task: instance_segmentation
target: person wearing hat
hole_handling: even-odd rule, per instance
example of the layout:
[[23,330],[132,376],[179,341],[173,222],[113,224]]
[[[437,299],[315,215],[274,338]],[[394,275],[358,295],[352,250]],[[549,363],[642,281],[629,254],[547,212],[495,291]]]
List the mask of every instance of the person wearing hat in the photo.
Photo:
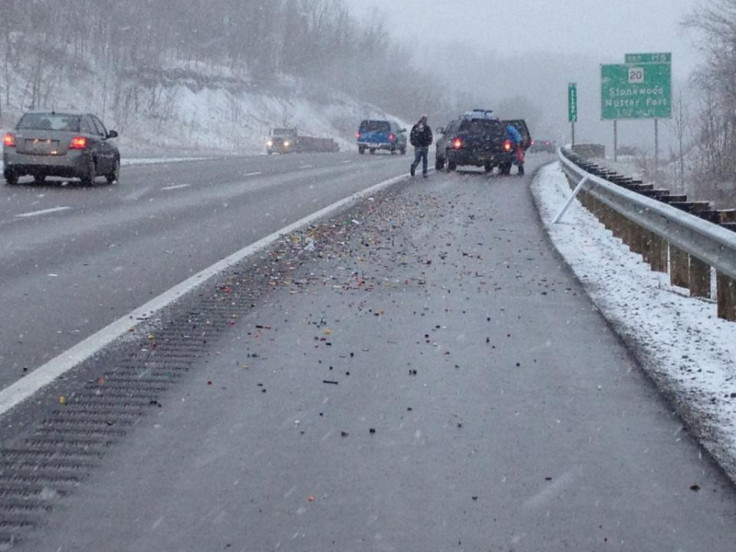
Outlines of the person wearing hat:
[[428,153],[429,147],[432,143],[433,137],[431,129],[427,123],[427,116],[425,113],[416,124],[412,128],[410,134],[410,142],[415,149],[415,157],[413,162],[410,167],[410,172],[411,176],[415,176],[415,171],[420,162],[422,162],[422,175],[427,179],[428,161]]

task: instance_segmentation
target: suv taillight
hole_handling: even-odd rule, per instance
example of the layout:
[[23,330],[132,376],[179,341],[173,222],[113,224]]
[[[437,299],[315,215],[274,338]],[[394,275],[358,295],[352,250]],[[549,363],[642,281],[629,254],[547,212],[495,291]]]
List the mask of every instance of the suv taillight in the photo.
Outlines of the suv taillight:
[[15,137],[12,133],[8,133],[4,135],[3,140],[3,145],[6,147],[14,147],[16,146]]
[[394,142],[395,140],[395,135],[391,134],[390,135],[389,133],[388,138],[390,142]]
[[513,142],[510,140],[505,140],[503,143],[503,147],[504,151],[509,152],[513,150]]
[[463,145],[462,139],[458,137],[457,137],[452,140],[452,148],[456,150],[461,149]]
[[81,149],[85,149],[88,145],[86,137],[81,136],[73,137],[68,148],[74,150]]
[[360,132],[356,132],[356,139],[360,139],[361,135]]

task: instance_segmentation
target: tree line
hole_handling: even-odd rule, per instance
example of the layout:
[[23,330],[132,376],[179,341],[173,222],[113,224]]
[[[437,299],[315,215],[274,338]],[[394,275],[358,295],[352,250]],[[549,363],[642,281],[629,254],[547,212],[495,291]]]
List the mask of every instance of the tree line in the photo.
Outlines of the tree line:
[[224,67],[234,76],[231,85],[276,86],[284,75],[319,82],[323,89],[340,90],[395,114],[414,118],[419,105],[444,106],[434,78],[412,67],[408,49],[390,40],[382,19],[360,24],[338,0],[174,0],[3,0],[0,28],[0,105],[9,106],[13,97],[21,97],[24,109],[47,104],[62,78],[95,74],[98,85],[92,92],[102,97],[103,105],[123,117],[131,109],[161,108],[162,90],[171,79],[182,76],[182,67],[191,69],[189,76],[196,75],[198,67]]
[[702,98],[697,116],[698,121],[694,129],[696,136],[698,172],[712,181],[725,182],[734,182],[736,174],[736,0],[714,0],[707,4],[696,8],[686,22],[685,26],[698,32],[701,39],[699,45],[705,56],[705,62],[693,77],[701,92]]

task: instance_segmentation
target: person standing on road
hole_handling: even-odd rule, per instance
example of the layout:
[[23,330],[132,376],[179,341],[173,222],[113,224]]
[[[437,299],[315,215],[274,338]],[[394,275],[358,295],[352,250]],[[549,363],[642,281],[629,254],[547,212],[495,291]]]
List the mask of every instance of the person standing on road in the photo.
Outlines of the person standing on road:
[[411,176],[415,175],[416,168],[422,161],[422,173],[424,178],[427,178],[428,162],[428,153],[429,147],[432,143],[433,137],[431,129],[427,123],[427,115],[425,114],[420,119],[412,128],[410,134],[410,143],[415,149],[415,157],[413,162],[410,167],[410,172]]
[[518,165],[518,175],[524,175],[524,161],[523,138],[521,134],[515,126],[508,124],[505,129],[508,137],[513,142],[514,146],[515,159],[514,163]]

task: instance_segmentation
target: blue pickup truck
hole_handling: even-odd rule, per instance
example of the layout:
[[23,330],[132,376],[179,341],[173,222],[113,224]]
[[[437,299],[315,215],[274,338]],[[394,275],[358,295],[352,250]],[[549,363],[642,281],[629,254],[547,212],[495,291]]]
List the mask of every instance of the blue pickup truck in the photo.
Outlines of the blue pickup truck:
[[406,153],[407,146],[406,129],[399,126],[396,122],[385,120],[363,120],[356,135],[359,154],[363,154],[367,148],[373,155],[378,150],[387,150],[393,153],[400,152],[402,155]]

